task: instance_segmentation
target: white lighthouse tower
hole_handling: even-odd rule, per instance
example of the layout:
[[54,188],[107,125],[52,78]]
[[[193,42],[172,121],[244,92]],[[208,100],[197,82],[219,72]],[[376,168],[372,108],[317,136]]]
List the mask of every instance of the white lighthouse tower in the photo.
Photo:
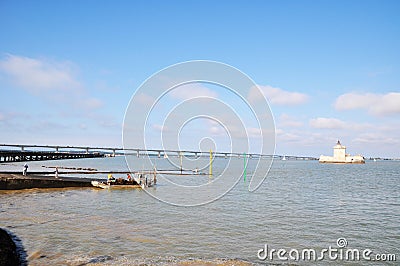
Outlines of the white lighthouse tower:
[[339,140],[338,140],[336,145],[333,147],[334,151],[334,153],[333,157],[335,161],[345,161],[346,153],[346,147],[342,145],[341,144]]

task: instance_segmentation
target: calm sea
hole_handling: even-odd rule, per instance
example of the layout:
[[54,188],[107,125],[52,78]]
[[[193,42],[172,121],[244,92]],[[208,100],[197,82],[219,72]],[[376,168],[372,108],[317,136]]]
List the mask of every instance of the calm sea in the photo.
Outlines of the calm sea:
[[[327,264],[364,265],[368,261],[329,260],[328,255],[321,261],[281,261],[277,257],[260,260],[257,255],[261,248],[293,250],[313,249],[319,252],[330,247],[337,248],[337,239],[344,237],[348,245],[343,249],[369,249],[375,254],[395,254],[398,262],[370,262],[370,265],[398,265],[400,258],[400,161],[368,161],[363,165],[320,164],[316,161],[274,161],[268,177],[255,193],[248,192],[246,183],[241,179],[233,189],[219,200],[199,207],[176,207],[155,199],[140,189],[120,189],[102,190],[94,188],[8,191],[0,191],[0,227],[10,230],[21,239],[28,255],[30,265],[83,265],[90,263],[101,265],[118,265],[161,264],[199,259],[206,261],[222,258],[237,259],[263,264]],[[127,170],[123,157],[110,158],[35,162],[29,164],[31,170],[50,170],[41,166],[89,167],[104,170]],[[207,182],[208,175],[200,176],[170,176],[170,180],[187,184]],[[22,170],[22,163],[0,164],[0,170]],[[223,170],[227,159],[219,158],[214,163],[214,175]],[[235,175],[243,169],[243,161],[235,158],[236,162],[228,171]],[[166,158],[155,159],[158,168],[172,169]],[[136,158],[138,170],[149,168],[143,158]],[[153,190],[168,188],[168,184],[161,181]],[[247,176],[255,169],[251,159]]]

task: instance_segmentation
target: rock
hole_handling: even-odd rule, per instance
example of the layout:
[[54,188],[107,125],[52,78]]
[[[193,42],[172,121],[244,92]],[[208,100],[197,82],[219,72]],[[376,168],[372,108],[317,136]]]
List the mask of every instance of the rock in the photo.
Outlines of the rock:
[[21,265],[16,245],[11,237],[8,233],[8,232],[3,229],[0,228],[0,266],[12,266],[17,265],[15,266]]

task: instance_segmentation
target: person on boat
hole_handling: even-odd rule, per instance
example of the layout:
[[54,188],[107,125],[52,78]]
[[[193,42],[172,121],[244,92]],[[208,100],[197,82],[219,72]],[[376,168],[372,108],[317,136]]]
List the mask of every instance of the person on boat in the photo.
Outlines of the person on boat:
[[138,180],[139,178],[138,182],[139,180],[139,185],[142,185],[144,182],[143,178],[143,174],[138,174]]
[[131,176],[128,172],[127,176],[127,180],[130,181],[131,181]]
[[107,183],[110,184],[111,182],[115,182],[115,179],[112,174],[108,174],[108,178]]

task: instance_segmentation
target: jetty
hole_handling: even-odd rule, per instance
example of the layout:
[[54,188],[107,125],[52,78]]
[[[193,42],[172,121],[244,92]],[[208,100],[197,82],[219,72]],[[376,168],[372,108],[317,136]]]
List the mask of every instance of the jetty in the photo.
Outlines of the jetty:
[[69,177],[63,177],[55,178],[54,176],[38,175],[33,175],[33,174],[25,176],[21,174],[9,173],[0,173],[0,190],[16,190],[38,188],[56,188],[79,187],[92,187],[91,181],[103,181],[104,179],[85,178]]

